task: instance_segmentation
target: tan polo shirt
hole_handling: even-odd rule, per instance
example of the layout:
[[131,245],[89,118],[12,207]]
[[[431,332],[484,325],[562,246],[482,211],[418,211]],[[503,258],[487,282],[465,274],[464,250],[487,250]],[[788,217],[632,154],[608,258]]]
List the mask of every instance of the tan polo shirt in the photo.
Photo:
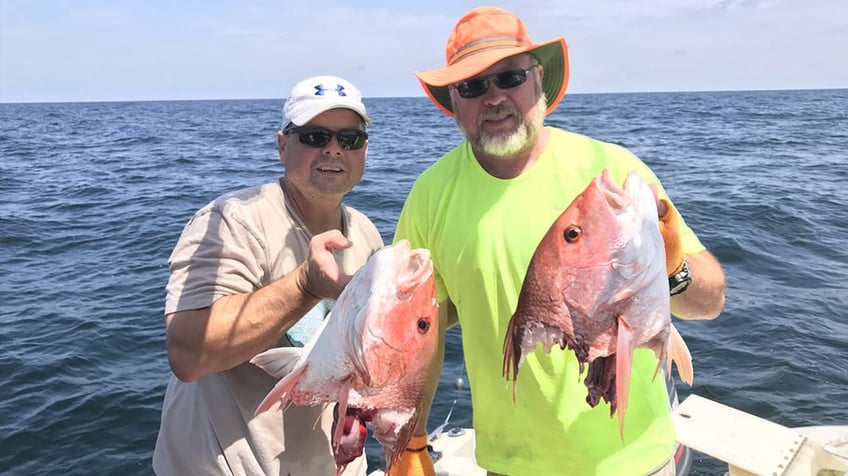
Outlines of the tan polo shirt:
[[[165,394],[160,431],[153,456],[154,471],[161,475],[309,475],[336,474],[329,437],[334,411],[331,405],[312,407],[291,406],[284,412],[272,410],[253,417],[256,407],[277,381],[248,362],[232,369],[210,375],[190,383],[180,381],[172,374]],[[306,258],[312,236],[285,197],[280,184],[276,182],[223,195],[197,212],[185,227],[169,261],[171,273],[167,288],[165,313],[208,307],[221,296],[255,291],[290,272]],[[346,273],[353,274],[383,243],[378,230],[362,213],[344,206],[344,235],[354,243],[351,248],[336,252],[337,261]],[[367,461],[362,457],[351,463],[344,474],[365,475]],[[325,302],[318,306],[324,314],[332,306]]]

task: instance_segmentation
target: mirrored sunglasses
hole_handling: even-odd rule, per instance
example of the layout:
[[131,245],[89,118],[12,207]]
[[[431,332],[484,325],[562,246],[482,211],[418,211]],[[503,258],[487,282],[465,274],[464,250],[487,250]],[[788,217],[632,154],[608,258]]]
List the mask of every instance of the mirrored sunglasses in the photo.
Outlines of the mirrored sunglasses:
[[517,87],[526,82],[528,72],[535,68],[538,65],[534,65],[529,68],[505,71],[456,83],[453,87],[457,90],[459,96],[466,99],[479,97],[488,91],[490,79],[499,89],[509,89]]
[[300,143],[311,147],[320,148],[325,146],[329,143],[333,136],[335,136],[340,146],[345,150],[354,150],[362,148],[367,141],[368,137],[367,132],[357,129],[342,129],[335,131],[323,127],[311,126],[295,126],[291,125],[284,130],[284,134],[288,135],[293,134],[298,134]]

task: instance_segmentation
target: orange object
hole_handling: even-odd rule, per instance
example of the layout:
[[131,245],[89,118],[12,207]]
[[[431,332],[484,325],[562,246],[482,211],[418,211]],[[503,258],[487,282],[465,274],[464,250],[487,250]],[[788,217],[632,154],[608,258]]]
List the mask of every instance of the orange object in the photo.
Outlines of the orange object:
[[676,209],[671,202],[665,199],[660,199],[661,204],[660,207],[663,214],[659,216],[659,226],[665,247],[667,275],[671,276],[681,271],[684,261],[684,255],[682,251],[682,247],[680,235],[680,224],[679,215]]
[[533,43],[523,21],[510,12],[500,8],[487,6],[473,9],[460,19],[449,36],[446,49],[447,67],[415,73],[431,100],[446,114],[453,117],[449,86],[477,75],[494,64],[506,58],[524,53],[531,53],[543,68],[542,88],[547,98],[547,114],[551,113],[562,99],[569,80],[569,68],[566,42],[562,37],[542,43]]
[[407,446],[407,448],[391,466],[386,476],[435,476],[434,464],[429,453],[428,444],[428,438],[425,434],[418,436],[413,436]]

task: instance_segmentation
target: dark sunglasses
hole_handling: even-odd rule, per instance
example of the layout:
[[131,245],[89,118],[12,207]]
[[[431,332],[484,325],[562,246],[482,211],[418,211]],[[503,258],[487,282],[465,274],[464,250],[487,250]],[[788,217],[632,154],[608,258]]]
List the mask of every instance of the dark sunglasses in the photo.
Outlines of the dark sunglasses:
[[517,87],[526,82],[527,77],[527,73],[539,65],[534,65],[529,68],[505,71],[481,77],[471,79],[457,83],[453,86],[461,97],[466,99],[479,97],[487,92],[489,88],[489,81],[492,80],[497,87],[501,89],[509,89]]
[[367,132],[356,129],[342,129],[335,131],[326,128],[314,126],[295,126],[291,125],[284,130],[284,134],[288,135],[295,133],[299,135],[299,142],[308,146],[318,148],[326,146],[334,135],[340,146],[345,150],[354,150],[362,148],[365,144],[368,138]]

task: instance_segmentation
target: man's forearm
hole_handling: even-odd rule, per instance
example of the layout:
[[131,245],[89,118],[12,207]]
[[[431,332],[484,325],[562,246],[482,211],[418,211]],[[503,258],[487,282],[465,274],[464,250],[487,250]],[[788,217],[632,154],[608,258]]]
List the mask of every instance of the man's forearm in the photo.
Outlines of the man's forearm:
[[247,361],[255,355],[275,345],[290,327],[314,305],[319,301],[301,290],[295,277],[298,273],[294,272],[255,292],[221,297],[209,308],[177,312],[166,317],[168,354],[172,369],[177,377],[186,381],[192,381],[212,373],[232,368]]

